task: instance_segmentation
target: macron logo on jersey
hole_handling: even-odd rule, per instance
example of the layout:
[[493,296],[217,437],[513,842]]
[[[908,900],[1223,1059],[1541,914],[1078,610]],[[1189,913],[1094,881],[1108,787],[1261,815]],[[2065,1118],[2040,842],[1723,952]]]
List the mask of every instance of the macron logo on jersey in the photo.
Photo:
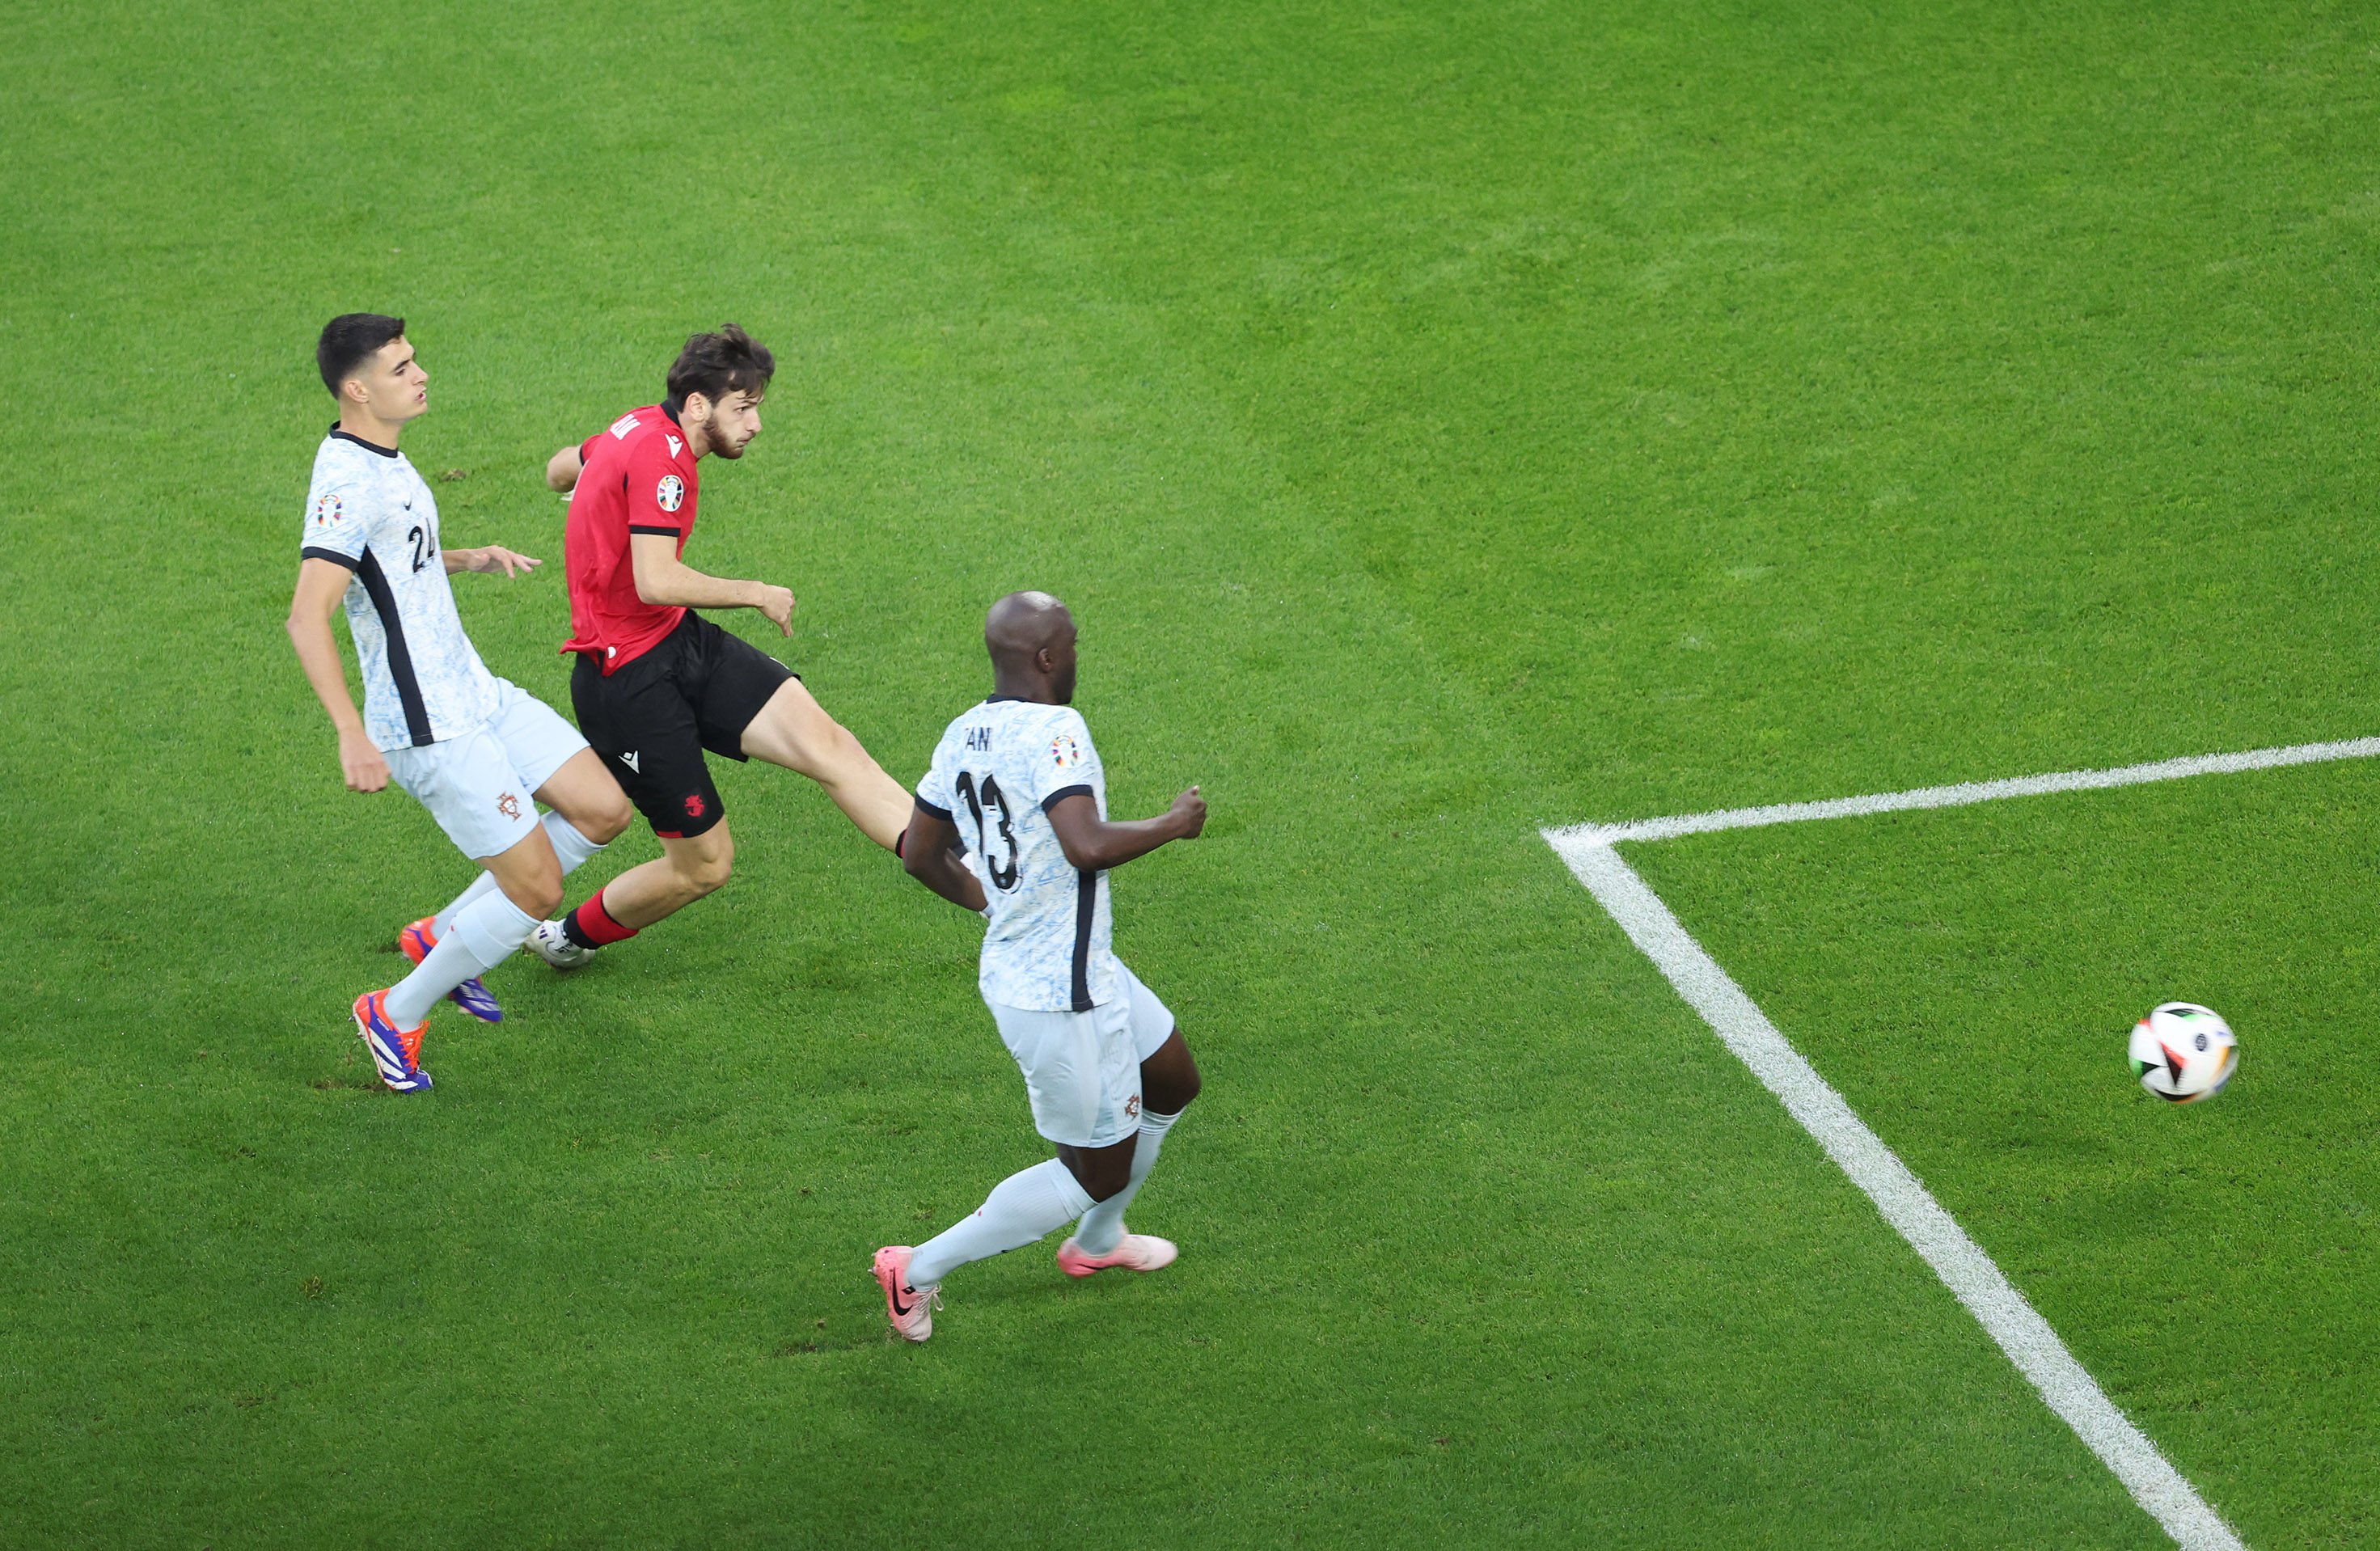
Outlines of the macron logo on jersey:
[[670,454],[673,458],[676,457],[681,451],[684,444],[680,439],[674,435],[667,435],[666,440],[668,444]]
[[634,412],[622,417],[608,428],[609,432],[616,439],[624,439],[638,428],[639,423]]

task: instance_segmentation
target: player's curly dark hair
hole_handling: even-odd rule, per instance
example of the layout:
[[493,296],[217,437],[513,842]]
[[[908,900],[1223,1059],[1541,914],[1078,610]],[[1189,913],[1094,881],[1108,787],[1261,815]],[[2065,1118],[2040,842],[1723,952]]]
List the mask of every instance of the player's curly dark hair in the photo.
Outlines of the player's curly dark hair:
[[324,326],[317,346],[317,364],[326,387],[336,398],[342,382],[354,374],[374,353],[404,333],[406,326],[404,319],[368,313],[354,313],[338,316]]
[[667,375],[665,405],[673,416],[680,412],[687,396],[699,393],[714,405],[732,392],[748,392],[757,394],[764,391],[773,372],[773,357],[736,323],[727,322],[717,332],[691,335]]

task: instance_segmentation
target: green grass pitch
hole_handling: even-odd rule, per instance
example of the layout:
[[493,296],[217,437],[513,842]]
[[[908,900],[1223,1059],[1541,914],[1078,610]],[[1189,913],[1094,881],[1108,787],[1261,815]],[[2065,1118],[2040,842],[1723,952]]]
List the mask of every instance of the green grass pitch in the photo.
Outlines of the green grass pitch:
[[[1571,879],[1536,829],[2380,733],[2370,530],[2380,263],[2380,20],[2345,3],[1933,4],[932,6],[71,6],[38,0],[0,14],[0,1545],[1140,1545],[2155,1546],[2164,1537],[1889,1229]],[[282,633],[310,454],[331,415],[309,354],[324,319],[358,308],[407,315],[432,391],[406,450],[436,482],[447,539],[560,555],[543,456],[650,397],[678,340],[732,317],[778,352],[764,434],[739,467],[710,468],[694,564],[785,582],[802,600],[788,659],[896,776],[915,778],[947,717],[982,690],[981,609],[1019,585],[1067,597],[1085,628],[1082,693],[1121,811],[1206,785],[1208,833],[1117,875],[1118,948],[1176,1010],[1208,1078],[1134,1217],[1184,1247],[1160,1278],[1069,1283],[1039,1248],[960,1272],[929,1347],[887,1344],[868,1253],[934,1231],[1040,1147],[973,984],[973,924],[901,878],[804,782],[767,768],[725,772],[740,867],[728,890],[570,980],[524,960],[494,973],[504,1024],[433,1019],[427,1098],[380,1092],[345,1022],[354,993],[394,978],[393,933],[468,876],[408,798],[354,798]],[[1636,847],[1645,878],[2024,1290],[2108,1393],[2255,1547],[2380,1541],[2368,1376],[2380,1351],[2373,769],[2348,765]],[[2242,1073],[2213,1105],[2156,1106],[2124,1072],[2128,1024],[2168,996],[2213,1003],[2242,1032]],[[526,580],[456,579],[465,620],[493,669],[565,708],[560,567]],[[650,854],[632,837],[579,883]]]

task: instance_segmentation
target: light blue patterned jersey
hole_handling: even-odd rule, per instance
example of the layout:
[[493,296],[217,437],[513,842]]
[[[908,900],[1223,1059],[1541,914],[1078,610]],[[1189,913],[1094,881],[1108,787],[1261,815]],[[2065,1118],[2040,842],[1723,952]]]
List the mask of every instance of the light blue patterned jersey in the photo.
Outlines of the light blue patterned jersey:
[[968,865],[982,883],[990,904],[990,921],[979,962],[979,987],[987,1001],[1031,1011],[1085,1011],[1115,999],[1119,988],[1112,952],[1109,889],[1105,872],[1078,870],[1069,864],[1047,816],[1048,806],[1069,794],[1088,794],[1105,818],[1104,772],[1083,719],[1073,708],[994,697],[951,722],[916,794],[920,806],[953,823],[969,847]]
[[460,624],[442,556],[436,504],[426,484],[400,452],[377,446],[334,430],[317,453],[301,543],[303,556],[333,561],[354,574],[343,599],[365,686],[364,723],[368,734],[382,751],[424,745],[457,736],[485,723],[498,709],[498,687]]

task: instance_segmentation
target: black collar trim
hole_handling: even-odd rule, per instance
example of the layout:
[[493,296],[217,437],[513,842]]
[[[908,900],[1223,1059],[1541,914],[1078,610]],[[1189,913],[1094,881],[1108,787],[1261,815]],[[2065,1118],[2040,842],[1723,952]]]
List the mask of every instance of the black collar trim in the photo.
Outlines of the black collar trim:
[[399,455],[396,447],[383,447],[345,431],[334,422],[329,433],[332,438],[348,442],[381,456],[393,459]]

